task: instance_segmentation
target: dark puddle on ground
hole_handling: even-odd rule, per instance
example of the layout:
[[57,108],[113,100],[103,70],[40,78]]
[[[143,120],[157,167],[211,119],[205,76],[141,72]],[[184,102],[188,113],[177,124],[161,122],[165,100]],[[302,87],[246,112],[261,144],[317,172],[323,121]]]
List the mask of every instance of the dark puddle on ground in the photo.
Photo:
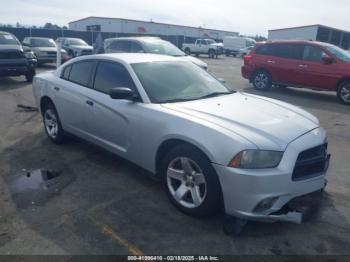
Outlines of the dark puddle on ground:
[[44,205],[47,201],[56,196],[60,194],[61,191],[76,179],[76,175],[65,173],[60,171],[52,170],[40,169],[35,170],[24,170],[14,175],[7,178],[9,187],[12,197],[18,208],[25,208],[31,206],[39,206]]

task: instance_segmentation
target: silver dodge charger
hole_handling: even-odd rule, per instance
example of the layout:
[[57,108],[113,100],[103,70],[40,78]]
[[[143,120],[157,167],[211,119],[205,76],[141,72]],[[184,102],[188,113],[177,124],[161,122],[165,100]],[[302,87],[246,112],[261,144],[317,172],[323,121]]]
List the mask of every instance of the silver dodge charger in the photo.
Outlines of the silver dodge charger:
[[224,207],[225,213],[235,222],[251,220],[268,222],[281,221],[301,223],[302,214],[284,207],[294,198],[322,190],[326,183],[325,175],[329,164],[330,156],[327,152],[327,140],[326,135],[317,118],[302,109],[280,101],[244,93],[232,91],[206,71],[180,58],[149,54],[109,54],[75,58],[54,71],[37,75],[33,83],[33,94],[42,114],[46,133],[51,141],[58,144],[63,143],[67,134],[75,135],[104,148],[130,161],[151,172],[163,180],[170,200],[178,209],[187,214],[197,216],[206,216]]

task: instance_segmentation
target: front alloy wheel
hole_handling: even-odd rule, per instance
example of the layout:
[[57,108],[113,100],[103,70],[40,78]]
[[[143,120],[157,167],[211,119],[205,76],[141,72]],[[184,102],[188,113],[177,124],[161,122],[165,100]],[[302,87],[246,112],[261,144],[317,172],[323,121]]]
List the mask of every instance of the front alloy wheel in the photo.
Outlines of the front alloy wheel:
[[170,164],[167,170],[167,185],[170,192],[175,201],[185,208],[195,208],[200,206],[203,202],[206,196],[207,192],[207,184],[203,172],[197,164],[192,160],[188,158],[184,157],[180,157],[173,160]]
[[350,81],[346,81],[348,82],[343,83],[338,89],[337,95],[340,102],[347,105],[350,105]]
[[222,206],[222,194],[219,180],[215,171],[210,161],[205,154],[195,147],[186,144],[172,148],[165,156],[162,160],[160,172],[163,176],[164,182],[169,199],[181,212],[194,216],[207,216],[216,212]]

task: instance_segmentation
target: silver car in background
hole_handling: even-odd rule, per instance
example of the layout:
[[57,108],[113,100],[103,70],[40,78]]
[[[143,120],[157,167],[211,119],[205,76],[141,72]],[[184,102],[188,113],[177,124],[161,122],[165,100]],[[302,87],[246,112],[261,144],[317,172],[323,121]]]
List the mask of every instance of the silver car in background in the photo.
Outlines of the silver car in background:
[[60,43],[62,48],[67,52],[69,57],[71,58],[86,55],[91,55],[93,52],[93,47],[87,44],[84,40],[77,38],[71,38],[61,37],[56,39],[56,43],[58,44]]
[[208,65],[204,62],[199,59],[186,54],[170,42],[161,39],[157,37],[121,37],[119,38],[110,38],[104,40],[104,49],[105,53],[147,53],[154,54],[167,55],[176,57],[180,57],[193,63],[197,65],[205,70],[208,70]]
[[[29,47],[34,53],[37,59],[39,65],[46,63],[56,63],[57,59],[57,46],[54,40],[50,38],[38,37],[25,37],[23,41],[23,45]],[[68,60],[67,53],[64,49],[61,49],[62,62],[64,62]]]
[[301,213],[283,209],[292,199],[320,190],[325,187],[325,177],[329,161],[326,135],[317,118],[298,107],[268,98],[232,91],[202,69],[183,59],[167,56],[144,54],[110,54],[76,58],[70,61],[55,71],[36,76],[33,85],[34,97],[43,115],[45,130],[50,140],[56,143],[62,143],[67,133],[73,134],[102,147],[136,164],[162,178],[170,200],[180,210],[187,214],[198,216],[205,216],[213,213],[223,206],[227,214],[235,218],[270,222],[277,221],[301,222]]

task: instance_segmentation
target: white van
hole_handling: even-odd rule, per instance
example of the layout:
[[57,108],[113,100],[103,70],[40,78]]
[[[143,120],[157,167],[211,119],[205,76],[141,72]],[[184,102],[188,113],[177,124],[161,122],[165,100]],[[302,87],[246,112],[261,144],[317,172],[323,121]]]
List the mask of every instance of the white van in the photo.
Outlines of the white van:
[[223,44],[224,42],[224,47],[226,56],[232,55],[235,56],[239,53],[241,49],[248,47],[255,46],[256,42],[254,39],[242,37],[238,37],[226,36],[224,39]]

